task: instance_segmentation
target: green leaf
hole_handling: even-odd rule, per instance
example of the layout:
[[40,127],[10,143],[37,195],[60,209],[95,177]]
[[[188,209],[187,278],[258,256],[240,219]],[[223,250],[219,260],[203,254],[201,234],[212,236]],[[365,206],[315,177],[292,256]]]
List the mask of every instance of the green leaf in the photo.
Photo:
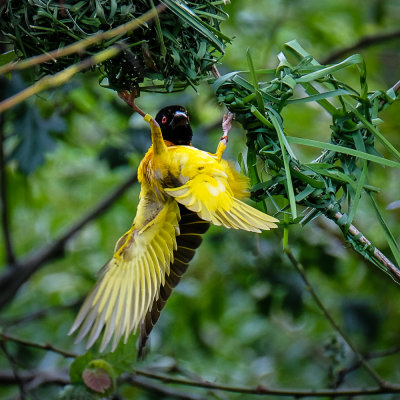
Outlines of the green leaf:
[[256,92],[256,97],[259,110],[264,110],[265,108],[263,99],[260,92],[257,78],[252,59],[250,52],[250,49],[247,49],[247,61],[249,68],[250,73],[254,89],[255,94]]
[[288,142],[307,146],[314,147],[326,150],[331,150],[337,152],[354,156],[366,160],[391,167],[400,168],[400,163],[380,157],[366,153],[358,151],[354,149],[349,148],[332,144],[309,139],[300,138],[291,136],[286,136]]
[[13,51],[14,50],[10,51],[0,54],[0,66],[2,66],[11,62],[16,58],[15,52]]
[[318,102],[320,100],[332,97],[336,97],[342,95],[350,94],[350,92],[344,89],[339,89],[331,91],[330,91],[317,94],[306,97],[296,99],[288,100],[285,102],[289,105],[290,104],[294,104],[310,102],[314,101]]
[[349,66],[363,63],[363,59],[360,54],[356,54],[349,57],[343,61],[337,64],[327,67],[321,68],[320,70],[307,74],[295,79],[297,83],[301,83],[313,81],[324,77],[329,74],[331,74]]
[[381,213],[373,195],[370,193],[368,193],[370,199],[372,203],[376,213],[378,220],[382,227],[385,236],[394,257],[398,266],[400,266],[400,256],[399,247],[391,231],[385,221]]
[[279,142],[283,158],[286,178],[287,184],[287,190],[291,211],[293,219],[297,218],[297,214],[296,203],[295,199],[294,190],[291,177],[288,157],[286,153],[284,141],[284,134],[280,125],[275,115],[271,113],[270,116],[272,122],[278,135]]
[[176,15],[205,37],[222,53],[224,53],[224,45],[215,35],[209,28],[206,23],[199,18],[191,9],[181,2],[174,0],[162,0],[162,2]]
[[352,105],[348,102],[345,103],[352,109],[352,110],[357,117],[372,134],[377,137],[377,139],[396,157],[400,162],[400,152],[382,135],[383,134],[367,120],[364,115],[363,115]]
[[75,383],[82,382],[82,374],[84,370],[91,361],[95,359],[94,354],[90,351],[76,358],[72,363],[70,367],[70,377],[71,383]]
[[36,168],[44,163],[45,159],[44,155],[55,148],[55,141],[51,133],[62,133],[66,128],[65,121],[56,113],[52,115],[49,119],[45,119],[40,115],[38,110],[34,107],[28,107],[23,115],[14,122],[14,132],[19,139],[19,143],[13,151],[9,158],[17,161],[19,170],[25,174],[33,172]]

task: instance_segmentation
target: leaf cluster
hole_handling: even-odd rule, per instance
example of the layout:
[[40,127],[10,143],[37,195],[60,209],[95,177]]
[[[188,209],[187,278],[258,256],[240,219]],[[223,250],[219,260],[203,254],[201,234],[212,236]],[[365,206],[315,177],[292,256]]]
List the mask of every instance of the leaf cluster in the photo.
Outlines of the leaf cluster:
[[[181,90],[190,85],[195,85],[203,78],[223,53],[229,38],[220,32],[220,22],[226,19],[227,15],[222,9],[220,1],[202,0],[186,1],[166,0],[162,2],[167,8],[151,23],[141,24],[140,28],[125,35],[120,35],[93,45],[84,52],[77,53],[40,65],[37,76],[56,73],[114,44],[121,44],[124,50],[115,57],[93,67],[101,72],[104,85],[116,90],[138,89],[145,79],[150,80],[142,86],[141,90],[166,91]],[[72,1],[68,2],[50,1],[17,1],[9,0],[0,5],[0,30],[14,47],[16,55],[20,58],[27,58],[46,53],[124,24],[136,19],[156,6],[152,1],[142,0],[133,2],[125,0],[101,1]]]
[[[285,223],[307,222],[322,213],[337,223],[354,249],[387,273],[386,267],[374,257],[374,245],[361,245],[348,231],[354,217],[362,194],[366,193],[375,205],[376,217],[382,227],[395,259],[399,264],[400,254],[395,241],[379,210],[372,195],[380,189],[368,185],[368,174],[372,164],[400,168],[400,154],[380,132],[378,126],[382,121],[378,116],[379,112],[396,99],[396,93],[391,89],[386,92],[368,90],[366,79],[366,68],[361,55],[354,55],[334,65],[322,66],[301,47],[296,40],[285,44],[285,53],[279,53],[280,64],[275,70],[262,71],[276,76],[267,82],[258,82],[251,57],[248,52],[248,60],[251,83],[238,72],[227,74],[214,82],[214,89],[219,101],[228,107],[247,131],[247,168],[253,184],[252,195],[253,199],[260,202],[274,195],[285,197],[288,201],[283,207],[276,206],[278,212],[290,208],[290,214],[285,213]],[[285,107],[306,102],[315,102],[332,116],[330,143],[286,135],[284,131],[282,112]],[[359,70],[360,89],[356,89],[338,79],[336,73],[355,64]],[[290,144],[297,144],[322,149],[321,155],[311,162],[301,162]],[[395,160],[383,157],[374,146],[378,140],[385,147]],[[311,208],[312,212],[304,219],[297,218],[297,206]],[[271,179],[265,181],[260,178],[260,169],[267,170]],[[300,85],[306,97],[295,97]],[[338,220],[334,217],[345,210],[349,211]],[[295,58],[296,65],[289,63],[289,57]]]

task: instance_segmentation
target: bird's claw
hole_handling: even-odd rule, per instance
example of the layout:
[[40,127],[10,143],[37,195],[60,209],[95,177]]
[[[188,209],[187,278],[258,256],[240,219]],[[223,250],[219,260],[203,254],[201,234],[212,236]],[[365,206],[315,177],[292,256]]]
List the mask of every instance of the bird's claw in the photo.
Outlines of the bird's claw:
[[221,138],[221,140],[226,140],[224,141],[228,142],[228,134],[230,130],[232,127],[232,121],[234,117],[234,114],[230,112],[226,114],[225,114],[223,118],[222,125],[223,135]]
[[137,91],[135,88],[131,88],[133,89],[120,91],[118,93],[119,97],[125,101],[133,110],[137,112],[143,117],[146,115],[135,103],[135,99],[137,96]]

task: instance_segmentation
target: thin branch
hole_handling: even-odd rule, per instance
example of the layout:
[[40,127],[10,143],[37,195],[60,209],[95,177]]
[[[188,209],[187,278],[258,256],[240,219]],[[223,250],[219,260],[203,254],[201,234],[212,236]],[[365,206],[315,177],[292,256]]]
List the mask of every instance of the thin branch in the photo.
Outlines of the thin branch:
[[66,358],[74,358],[78,357],[78,355],[74,353],[68,352],[57,348],[48,343],[44,344],[44,345],[26,340],[10,336],[3,333],[0,333],[0,341],[3,343],[8,341],[26,346],[39,349],[41,350],[50,351],[61,355]]
[[[398,267],[394,264],[378,249],[374,246],[373,257],[375,258],[384,266],[386,267],[386,272],[400,285],[400,271]],[[364,245],[371,246],[372,244],[354,225],[350,225],[348,232],[353,238],[356,241]],[[336,212],[333,217],[335,221],[339,221],[343,216],[343,214],[339,212]]]
[[396,30],[396,31],[384,33],[374,34],[376,35],[370,35],[363,37],[358,41],[352,45],[343,48],[333,52],[329,55],[323,60],[321,62],[323,65],[328,64],[336,60],[341,58],[346,55],[355,51],[388,41],[395,39],[400,39],[400,30]]
[[[33,370],[31,371],[22,371],[19,373],[19,377],[23,382],[27,390],[32,390],[40,386],[50,384],[67,385],[70,381],[68,371],[64,370]],[[0,385],[15,385],[17,382],[15,377],[12,371],[6,370],[0,370]]]
[[228,392],[255,395],[263,395],[300,398],[305,397],[331,397],[348,396],[385,394],[394,393],[400,393],[400,385],[388,385],[384,387],[344,388],[346,389],[294,389],[268,388],[262,385],[258,385],[257,387],[247,387],[214,383],[206,381],[195,381],[187,379],[173,377],[161,374],[157,374],[143,370],[137,370],[134,372],[138,375],[145,376],[152,379],[159,380],[166,384],[175,384],[223,391]]
[[[400,393],[400,385],[394,385],[386,383],[379,387],[349,388],[335,389],[300,389],[268,388],[262,385],[254,387],[247,387],[214,383],[199,379],[194,380],[170,376],[163,374],[158,374],[148,370],[136,369],[134,374],[155,380],[159,380],[165,384],[174,384],[220,391],[237,393],[255,395],[269,395],[300,398],[305,397],[330,397],[368,395]],[[121,377],[120,382],[125,382],[167,395],[190,400],[199,400],[203,398],[174,391],[169,391],[164,387],[160,385],[154,385],[133,375],[126,375]],[[67,352],[56,348],[47,344],[43,345],[36,343],[0,334],[0,339],[10,341],[42,350],[55,352],[65,357],[76,358],[77,354]],[[16,383],[16,378],[8,371],[0,371],[0,383],[4,383],[9,384]],[[56,379],[50,374],[51,379],[43,380],[47,383],[60,383],[65,384],[69,382],[66,376]],[[19,376],[24,382],[30,379],[31,375],[23,373]]]
[[142,377],[135,375],[130,374],[122,377],[119,381],[119,383],[127,383],[132,385],[138,387],[145,389],[151,392],[160,394],[164,396],[169,396],[174,399],[195,400],[207,400],[207,398],[205,397],[181,391],[179,391],[167,388],[165,385],[153,383],[150,379],[146,379]]
[[5,65],[0,68],[0,75],[3,75],[15,70],[21,70],[40,64],[50,61],[54,61],[65,56],[77,53],[82,53],[87,48],[95,44],[118,37],[120,35],[124,35],[136,29],[141,25],[151,20],[160,13],[165,10],[166,6],[160,3],[157,7],[153,8],[142,16],[127,23],[105,32],[101,31],[84,39],[83,39],[65,47],[40,55],[36,56],[17,62],[12,62]]
[[[82,61],[67,68],[53,75],[48,75],[39,80],[35,83],[27,88],[5,100],[0,103],[0,113],[18,104],[26,99],[47,89],[59,86],[67,82],[76,74],[87,69],[92,66],[99,64],[114,57],[130,46],[123,42],[119,42],[114,45],[107,48],[87,58]],[[154,8],[142,17],[132,21],[129,24],[129,30],[137,29],[145,21],[152,19],[156,15],[158,15],[157,9]],[[118,31],[127,31],[123,24]]]
[[[396,354],[400,352],[400,346],[395,346],[395,347],[385,350],[370,352],[363,355],[366,360],[376,359],[390,356]],[[361,364],[358,360],[352,364],[340,370],[337,375],[337,379],[335,383],[337,387],[343,383],[346,376],[350,373],[360,368]]]
[[0,342],[0,346],[6,357],[7,358],[11,368],[14,379],[18,386],[20,395],[20,399],[22,400],[26,399],[26,389],[24,385],[24,383],[19,374],[15,359],[14,358],[8,351],[4,342]]
[[66,244],[69,240],[87,224],[102,214],[130,187],[138,180],[136,174],[131,176],[111,193],[103,199],[90,211],[76,222],[73,226],[57,239],[48,245],[27,255],[24,260],[20,261],[13,269],[8,268],[0,277],[0,309],[6,305],[15,295],[18,289],[41,267],[46,263],[61,256],[64,252]]
[[4,240],[5,244],[6,260],[8,266],[13,267],[15,263],[15,257],[11,237],[10,231],[9,216],[9,212],[7,194],[7,186],[6,163],[4,153],[4,135],[3,131],[4,123],[4,118],[2,114],[0,114],[0,185],[1,207],[1,221]]
[[52,315],[56,312],[64,310],[69,310],[78,306],[82,304],[83,298],[78,298],[78,299],[66,304],[61,304],[49,307],[43,308],[37,310],[24,315],[8,319],[0,319],[0,325],[5,329],[21,324],[27,323],[28,322],[37,320],[41,318],[47,317],[48,315]]
[[22,91],[0,102],[0,113],[15,106],[28,98],[45,90],[59,86],[67,82],[76,74],[89,68],[94,65],[99,64],[118,55],[122,51],[127,48],[127,45],[123,43],[118,43],[96,54],[53,75],[47,75]]
[[300,275],[309,292],[313,298],[318,307],[333,327],[340,335],[346,343],[351,349],[361,364],[375,381],[377,382],[380,388],[384,388],[388,386],[388,383],[383,380],[370,366],[364,358],[362,354],[357,350],[345,333],[332,317],[330,313],[324,305],[311,284],[308,279],[303,267],[297,260],[292,253],[289,247],[286,247],[284,250],[289,259],[293,265]]
[[400,79],[392,88],[395,93],[397,94],[400,89]]

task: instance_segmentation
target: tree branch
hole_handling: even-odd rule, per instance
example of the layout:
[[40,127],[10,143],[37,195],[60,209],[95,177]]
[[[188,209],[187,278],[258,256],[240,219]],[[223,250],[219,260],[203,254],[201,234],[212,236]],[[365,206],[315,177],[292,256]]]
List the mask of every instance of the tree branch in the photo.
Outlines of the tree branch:
[[[213,390],[218,391],[255,395],[261,395],[302,398],[303,397],[348,397],[360,395],[374,395],[381,394],[400,393],[400,385],[394,385],[386,383],[378,387],[349,388],[335,389],[300,389],[268,388],[262,385],[255,387],[248,387],[214,383],[199,379],[194,379],[180,378],[162,374],[155,373],[150,370],[135,369],[133,374],[127,374],[122,376],[118,381],[121,383],[125,382],[151,391],[170,396],[190,400],[202,400],[203,398],[195,395],[167,389],[162,385],[155,385],[146,380],[139,378],[141,376],[154,380],[158,380],[165,384],[174,384]],[[29,381],[38,376],[35,387],[48,383],[56,383],[65,384],[69,383],[69,379],[66,373],[58,371],[49,372],[45,371],[38,372],[22,372],[18,375],[24,384],[26,389],[31,390],[33,383]],[[67,352],[56,348],[48,344],[43,345],[0,334],[0,339],[4,341],[10,341],[31,347],[54,352],[66,357],[76,358],[79,355]],[[17,384],[15,375],[10,371],[0,371],[0,384]],[[385,351],[380,353],[380,356],[389,355],[389,351]],[[378,352],[373,354],[378,357]],[[392,348],[391,353],[396,352]]]
[[[22,371],[19,373],[19,377],[24,384],[27,390],[32,390],[40,386],[48,384],[55,384],[64,385],[70,382],[68,371],[64,370],[43,370],[41,371],[34,370],[30,371]],[[0,370],[0,385],[14,385],[17,383],[14,375],[12,371],[6,370]]]
[[46,263],[61,256],[65,250],[66,243],[88,223],[96,218],[106,211],[125,191],[137,181],[136,174],[131,176],[108,196],[102,200],[89,212],[76,222],[73,226],[57,239],[48,245],[27,255],[24,260],[17,263],[14,269],[8,268],[0,277],[0,309],[6,305],[15,295],[20,286],[24,283],[41,267]]
[[370,366],[364,358],[362,354],[358,351],[344,332],[341,328],[336,322],[328,311],[315,291],[313,287],[309,281],[303,267],[297,260],[292,253],[289,247],[285,247],[284,251],[293,265],[300,275],[303,281],[318,307],[333,327],[340,335],[353,352],[362,366],[363,366],[370,375],[378,384],[380,388],[388,387],[388,383],[381,378]]
[[392,385],[384,387],[371,387],[357,388],[335,389],[290,389],[270,388],[260,385],[256,387],[247,387],[214,383],[206,381],[195,381],[187,379],[173,377],[161,374],[157,374],[143,370],[135,370],[136,374],[152,379],[159,380],[166,384],[175,384],[223,391],[228,392],[255,395],[264,395],[299,398],[306,397],[311,397],[315,398],[320,397],[348,397],[360,395],[370,395],[396,393],[400,393],[400,385]]
[[349,53],[360,50],[360,49],[372,46],[387,41],[400,38],[400,30],[396,30],[396,31],[384,33],[374,34],[376,35],[370,35],[363,37],[358,41],[352,45],[348,46],[333,52],[320,62],[324,65],[332,63],[334,61],[341,58]]
[[[373,257],[379,261],[386,269],[386,271],[392,278],[396,282],[400,285],[400,272],[399,268],[388,259],[379,249],[374,246]],[[354,240],[363,245],[373,246],[371,242],[353,225],[349,225],[348,234],[350,234]],[[343,214],[339,212],[334,214],[333,218],[336,222],[340,220],[343,216]]]
[[25,400],[26,398],[26,389],[24,383],[19,374],[18,370],[17,365],[14,358],[8,351],[4,342],[0,342],[0,346],[6,357],[8,361],[12,371],[12,374],[19,389],[20,396],[19,396],[21,400]]
[[1,219],[3,235],[5,244],[6,260],[8,266],[12,267],[15,263],[15,257],[10,233],[9,216],[9,212],[7,196],[7,185],[6,164],[4,154],[4,136],[3,132],[4,120],[4,116],[0,113],[0,185],[1,207]]
[[148,22],[161,12],[165,10],[166,6],[163,4],[159,4],[158,6],[152,9],[142,16],[127,23],[105,32],[101,31],[84,39],[62,48],[17,62],[12,62],[5,65],[0,68],[0,75],[3,75],[15,70],[21,70],[40,64],[50,61],[54,61],[59,58],[76,53],[82,53],[87,48],[98,43],[118,37],[120,35],[124,35],[136,29],[144,23]]
[[0,319],[0,324],[4,329],[28,322],[32,321],[52,315],[56,312],[64,310],[69,310],[78,306],[81,305],[84,298],[79,298],[69,303],[54,305],[54,306],[43,308],[31,312],[25,315],[19,316],[12,318],[8,318]]
[[47,75],[30,86],[18,93],[0,102],[0,113],[15,106],[28,98],[45,90],[62,85],[70,80],[77,73],[85,70],[94,65],[99,64],[118,55],[122,51],[127,48],[127,45],[123,43],[118,43],[104,50],[99,52],[92,56],[87,58],[82,61],[67,68],[53,75]]
[[[386,350],[371,352],[364,354],[364,359],[368,360],[386,357],[396,354],[400,352],[400,346],[396,346]],[[358,360],[352,364],[340,370],[338,373],[337,379],[335,383],[337,387],[343,383],[346,376],[350,373],[358,369],[362,365]]]
[[73,353],[62,350],[55,347],[48,343],[44,344],[44,345],[26,340],[21,339],[10,336],[3,333],[0,333],[0,341],[3,343],[7,341],[13,342],[19,344],[30,347],[35,348],[42,350],[49,351],[59,354],[66,358],[74,358],[78,357],[78,355]]
[[131,374],[124,376],[119,379],[119,383],[127,383],[137,387],[139,387],[154,393],[158,393],[165,396],[169,396],[174,399],[195,400],[206,400],[206,397],[200,396],[193,394],[175,390],[167,388],[165,385],[153,383],[150,379],[144,379],[143,377]]

